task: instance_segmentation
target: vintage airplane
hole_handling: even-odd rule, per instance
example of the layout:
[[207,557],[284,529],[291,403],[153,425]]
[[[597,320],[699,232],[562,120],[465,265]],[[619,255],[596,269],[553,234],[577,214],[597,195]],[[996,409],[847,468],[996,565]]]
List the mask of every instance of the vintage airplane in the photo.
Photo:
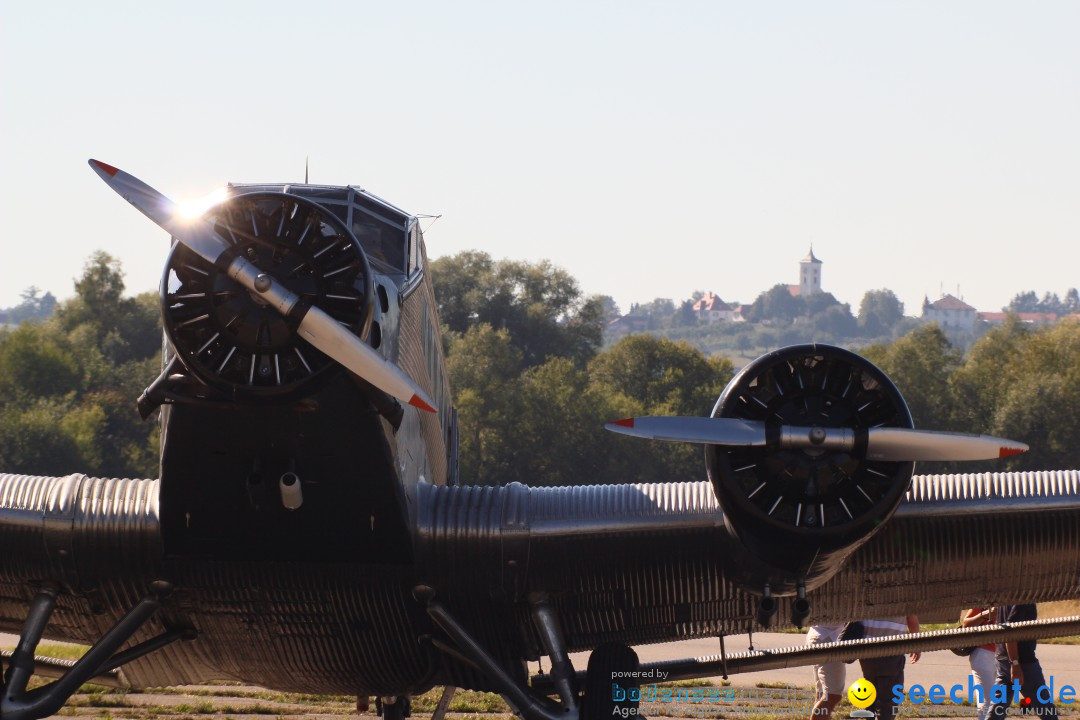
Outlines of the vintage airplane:
[[[704,444],[708,481],[551,488],[458,486],[455,424],[422,234],[415,218],[363,189],[302,184],[230,185],[221,202],[193,218],[134,176],[91,160],[102,180],[175,238],[160,285],[166,341],[164,370],[137,401],[144,417],[161,408],[160,480],[0,476],[0,629],[21,634],[18,646],[5,660],[0,719],[29,720],[54,714],[83,681],[116,674],[135,687],[231,679],[284,690],[378,695],[386,718],[401,718],[407,697],[438,685],[498,691],[529,720],[611,716],[613,676],[641,671],[631,645],[707,636],[721,637],[779,620],[798,624],[1080,596],[1080,479],[1075,472],[913,477],[914,461],[1005,457],[1026,447],[991,437],[915,431],[900,392],[880,370],[851,352],[816,344],[786,348],[751,362],[724,390],[710,418],[634,418],[610,424],[619,433]],[[855,653],[840,646],[808,655],[800,650],[664,664],[671,677],[696,677]],[[52,683],[28,691],[28,677],[49,665],[33,653],[43,636],[93,645],[84,657]],[[859,646],[858,655],[956,644],[956,637],[922,637]],[[1054,623],[982,631],[996,637],[1041,637],[1075,630]],[[547,657],[550,672],[530,679],[525,661]],[[569,652],[592,649],[587,671],[574,670]]]

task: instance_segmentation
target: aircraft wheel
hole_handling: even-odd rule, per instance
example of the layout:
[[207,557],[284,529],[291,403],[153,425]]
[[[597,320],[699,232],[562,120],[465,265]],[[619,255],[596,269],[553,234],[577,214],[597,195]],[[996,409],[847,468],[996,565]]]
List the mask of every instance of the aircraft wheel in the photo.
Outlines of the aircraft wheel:
[[389,697],[376,699],[376,709],[378,714],[385,720],[403,720],[411,716],[411,704],[410,699],[406,696],[393,696]]
[[634,650],[622,643],[610,642],[597,647],[590,655],[586,675],[582,713],[584,720],[607,720],[616,715],[625,718],[636,715],[640,701],[640,679],[629,675],[639,670],[639,660]]

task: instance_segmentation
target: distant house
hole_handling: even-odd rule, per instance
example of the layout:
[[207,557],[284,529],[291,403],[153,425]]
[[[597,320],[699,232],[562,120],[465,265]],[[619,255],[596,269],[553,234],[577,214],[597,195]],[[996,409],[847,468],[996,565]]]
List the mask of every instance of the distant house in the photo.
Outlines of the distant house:
[[951,295],[947,294],[938,300],[932,303],[924,297],[922,320],[926,322],[934,322],[944,329],[958,330],[968,332],[974,331],[977,312],[974,307]]
[[649,317],[642,315],[627,315],[614,318],[608,322],[606,330],[610,336],[619,337],[635,333],[645,332],[648,328]]
[[[1047,325],[1055,323],[1059,318],[1056,314],[1050,313],[1012,313],[1022,322],[1026,324],[1037,325]],[[999,326],[1006,322],[1011,313],[1004,312],[979,312],[978,319],[992,326]]]
[[708,324],[719,322],[740,322],[744,321],[741,311],[742,306],[736,303],[725,303],[721,298],[710,291],[700,298],[692,307],[698,319]]

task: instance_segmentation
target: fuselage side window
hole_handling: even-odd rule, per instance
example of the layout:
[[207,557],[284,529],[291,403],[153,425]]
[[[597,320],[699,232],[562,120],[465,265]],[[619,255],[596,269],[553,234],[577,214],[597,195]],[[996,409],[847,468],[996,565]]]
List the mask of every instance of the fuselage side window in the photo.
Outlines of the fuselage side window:
[[411,224],[409,232],[408,253],[408,275],[411,277],[420,267],[421,260],[420,245],[420,233],[417,221],[413,220]]

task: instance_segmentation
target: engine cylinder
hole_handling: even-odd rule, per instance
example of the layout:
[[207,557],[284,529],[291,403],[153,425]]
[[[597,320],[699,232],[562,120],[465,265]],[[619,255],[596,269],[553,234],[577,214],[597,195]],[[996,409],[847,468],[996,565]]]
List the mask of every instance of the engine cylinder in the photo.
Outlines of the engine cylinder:
[[847,453],[828,449],[784,449],[780,444],[782,426],[866,429],[882,426],[912,428],[911,415],[900,393],[884,373],[864,358],[842,349],[823,345],[799,345],[778,350],[754,360],[732,379],[716,403],[711,416],[766,422],[769,443],[764,447],[738,447],[706,446],[706,464],[728,531],[737,541],[728,566],[732,578],[746,589],[760,594],[767,585],[774,595],[794,595],[800,587],[813,589],[833,575],[852,551],[868,539],[896,509],[910,482],[915,463],[867,461],[857,449]]

